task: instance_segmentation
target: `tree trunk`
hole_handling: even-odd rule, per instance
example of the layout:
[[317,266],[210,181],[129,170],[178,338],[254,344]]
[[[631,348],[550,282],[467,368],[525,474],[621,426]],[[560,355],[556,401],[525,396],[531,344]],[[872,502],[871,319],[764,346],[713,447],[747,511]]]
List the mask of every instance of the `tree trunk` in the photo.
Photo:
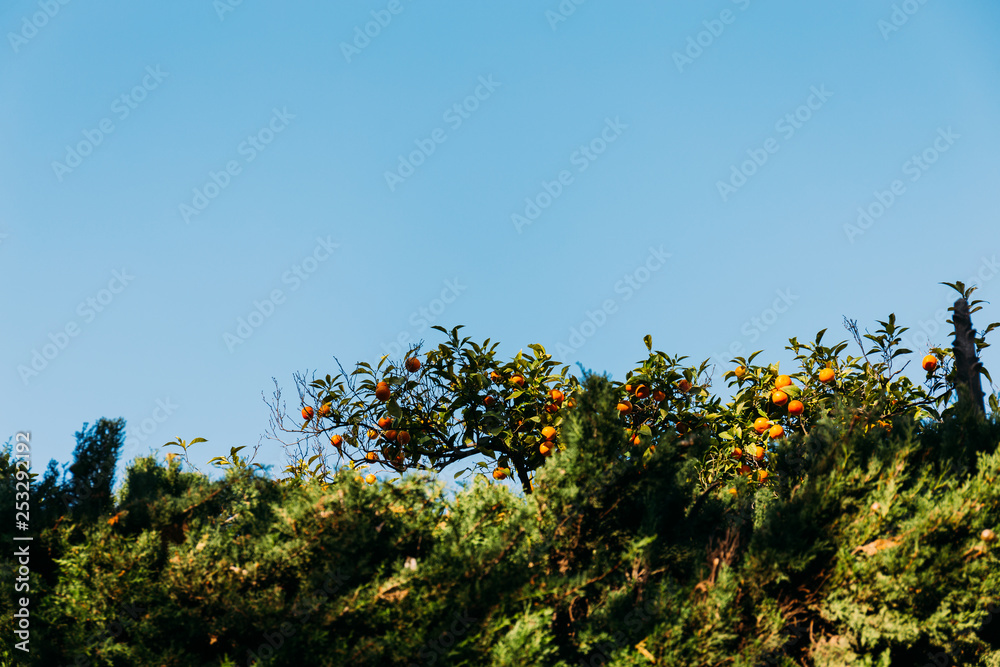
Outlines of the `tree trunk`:
[[985,416],[984,398],[980,376],[981,364],[977,356],[975,342],[975,332],[972,327],[968,303],[963,297],[955,301],[953,320],[955,328],[955,339],[954,343],[956,386],[959,396],[959,404],[970,406],[972,411]]

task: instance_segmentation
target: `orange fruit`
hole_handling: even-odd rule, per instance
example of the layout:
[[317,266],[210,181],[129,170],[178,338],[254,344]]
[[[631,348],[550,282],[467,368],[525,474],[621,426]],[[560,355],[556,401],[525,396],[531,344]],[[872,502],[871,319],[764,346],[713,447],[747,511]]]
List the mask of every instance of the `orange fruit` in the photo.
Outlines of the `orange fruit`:
[[763,434],[771,425],[769,421],[766,417],[758,417],[754,422],[753,427],[755,431],[759,434]]
[[774,390],[771,394],[771,398],[772,402],[779,406],[783,405],[788,402],[788,395],[784,392],[780,390]]
[[332,404],[329,402],[322,404],[319,409],[318,413],[320,417],[326,417],[330,415],[332,411]]
[[759,445],[755,447],[754,458],[758,461],[763,460],[766,452],[765,448]]
[[736,488],[730,488],[729,491],[730,494],[735,497],[736,496],[738,495],[738,492]]
[[502,469],[498,468],[493,471],[493,475],[494,479],[501,481],[507,478],[506,473]]
[[630,384],[626,384],[624,388],[627,393],[633,393],[634,387]]
[[406,431],[399,431],[397,435],[398,441],[401,445],[405,445],[409,444],[410,440],[410,434]]
[[484,405],[487,407],[493,406],[496,402],[496,398],[491,395],[487,395],[483,400]]
[[547,413],[552,414],[556,413],[559,409],[559,405],[554,403],[545,405],[545,409]]
[[737,379],[742,379],[746,372],[746,367],[741,365],[732,371],[734,375]]
[[831,368],[824,368],[819,371],[818,378],[821,383],[827,383],[833,380],[835,376],[835,371]]
[[676,430],[678,434],[682,435],[686,434],[689,430],[688,425],[684,422],[678,422],[676,425]]
[[539,448],[539,452],[544,456],[549,456],[551,453],[553,448],[550,443],[543,443]]
[[635,396],[640,399],[645,399],[650,395],[651,391],[649,387],[645,385],[639,385],[636,389]]
[[378,455],[374,452],[368,452],[366,455],[366,460],[370,461],[371,462],[376,462],[378,459]]
[[982,531],[980,536],[983,541],[989,543],[993,542],[996,538],[995,532],[992,530],[987,528]]
[[737,460],[742,459],[743,453],[742,449],[738,447],[735,447],[732,452],[732,457]]
[[571,398],[567,401],[567,407],[572,408],[576,405],[575,399]]
[[383,434],[386,440],[390,441],[394,441],[397,437],[398,434],[396,430],[386,430]]
[[804,406],[802,402],[798,400],[793,400],[788,403],[788,413],[793,416],[797,416],[802,414],[804,410]]
[[516,385],[522,389],[526,380],[522,377],[524,376],[516,375],[511,378],[511,383]]
[[370,439],[374,439],[378,437],[378,433],[377,431],[373,429],[369,429],[367,433],[367,434]]
[[639,435],[636,435],[631,438],[631,444],[635,446],[640,446],[642,441]]
[[618,411],[622,414],[628,414],[632,411],[632,407],[631,403],[627,401],[619,402],[617,406]]
[[384,402],[388,401],[391,395],[391,391],[388,384],[382,381],[377,384],[375,391],[375,397],[380,401]]
[[343,441],[343,437],[338,434],[336,434],[331,437],[331,444],[338,449],[342,447]]
[[688,380],[684,379],[678,382],[678,388],[683,392],[688,392],[692,387],[691,383]]
[[392,421],[392,417],[386,416],[379,419],[377,423],[379,427],[384,429],[391,425]]
[[311,420],[314,414],[314,409],[310,406],[305,406],[301,412],[303,419],[307,421]]
[[784,433],[782,426],[776,424],[770,429],[769,434],[770,438],[775,439],[783,437]]
[[757,475],[759,483],[764,483],[769,475],[768,471],[762,469],[758,471]]
[[930,372],[934,371],[938,364],[938,360],[933,354],[928,354],[923,358],[922,362],[922,366],[925,371]]
[[376,476],[373,474],[368,474],[365,478],[365,482],[370,485],[375,483],[376,481]]
[[494,371],[493,370],[490,374],[490,379],[495,382],[497,383],[501,382],[503,378],[502,377],[498,372]]
[[775,388],[780,389],[793,383],[790,377],[786,375],[779,375],[775,381]]
[[558,389],[554,389],[549,392],[550,397],[553,402],[557,404],[561,404],[565,397],[564,393]]
[[543,437],[547,440],[551,440],[555,437],[556,433],[556,429],[551,426],[545,426],[541,431]]
[[662,390],[657,390],[652,393],[653,400],[658,403],[662,402],[666,399],[666,395]]
[[745,464],[741,465],[741,466],[739,470],[740,474],[745,475],[749,475],[752,471],[752,469],[747,465]]
[[415,357],[411,357],[405,361],[404,366],[408,372],[413,373],[419,370],[421,363],[419,359]]

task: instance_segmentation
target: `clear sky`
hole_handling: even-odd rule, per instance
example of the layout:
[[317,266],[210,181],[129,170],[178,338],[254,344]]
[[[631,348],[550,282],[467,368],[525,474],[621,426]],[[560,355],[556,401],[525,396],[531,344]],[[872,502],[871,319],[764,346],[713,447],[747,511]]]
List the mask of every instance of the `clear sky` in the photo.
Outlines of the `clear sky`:
[[[199,466],[233,446],[256,444],[267,429],[272,377],[292,396],[294,371],[335,372],[334,360],[376,362],[400,337],[441,342],[429,325],[466,325],[467,336],[500,341],[506,357],[539,342],[562,360],[621,377],[644,356],[643,335],[652,334],[656,349],[727,364],[733,349],[766,351],[760,360],[788,361],[787,339],[829,328],[828,341],[844,340],[843,315],[872,329],[891,312],[922,336],[909,340],[917,361],[930,345],[949,345],[943,313],[955,297],[940,281],[976,280],[981,298],[999,300],[1000,4],[987,0],[844,0],[834,3],[745,0],[681,3],[587,1],[486,3],[385,0],[345,3],[271,3],[231,0],[154,3],[11,0],[0,7],[0,244],[3,363],[0,369],[0,440],[30,430],[38,471],[51,459],[70,461],[75,431],[103,416],[129,421],[128,458],[178,437],[209,439],[192,451]],[[1000,320],[1000,308],[988,304],[973,324]],[[282,461],[277,445],[264,445],[263,463]],[[986,367],[1000,373],[997,346],[987,350]]]

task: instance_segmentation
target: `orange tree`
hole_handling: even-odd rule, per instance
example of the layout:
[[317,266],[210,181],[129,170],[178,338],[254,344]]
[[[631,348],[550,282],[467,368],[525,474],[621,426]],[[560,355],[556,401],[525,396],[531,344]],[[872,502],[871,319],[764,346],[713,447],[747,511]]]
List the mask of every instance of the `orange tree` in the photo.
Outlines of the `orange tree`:
[[[527,494],[531,491],[532,472],[560,447],[558,435],[564,409],[573,405],[572,393],[578,385],[567,366],[554,362],[541,345],[529,345],[534,354],[517,353],[511,361],[502,364],[496,357],[497,344],[488,339],[481,345],[459,336],[460,325],[449,331],[435,325],[449,339],[421,358],[419,345],[411,348],[403,361],[392,362],[384,355],[375,367],[361,361],[349,375],[340,365],[341,374],[308,381],[303,376],[295,376],[302,404],[301,419],[288,428],[278,391],[272,407],[272,430],[277,440],[277,431],[298,434],[294,444],[299,447],[294,463],[285,469],[295,480],[305,477],[326,479],[332,471],[327,464],[328,442],[354,471],[377,466],[400,474],[408,470],[439,470],[467,460],[479,469],[492,469],[493,478],[500,480],[514,473]],[[470,471],[468,467],[456,472],[455,478]]]

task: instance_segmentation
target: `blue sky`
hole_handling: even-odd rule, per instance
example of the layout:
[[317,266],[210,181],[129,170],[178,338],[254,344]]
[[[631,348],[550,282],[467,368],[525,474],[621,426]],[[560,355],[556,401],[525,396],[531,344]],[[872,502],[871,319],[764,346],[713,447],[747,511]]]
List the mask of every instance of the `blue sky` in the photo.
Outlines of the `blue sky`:
[[[941,313],[954,299],[940,281],[974,280],[987,301],[1000,295],[997,220],[1000,132],[1000,5],[982,0],[960,3],[874,0],[815,3],[716,0],[704,3],[428,3],[410,0],[290,5],[206,0],[172,5],[14,0],[0,8],[0,258],[5,274],[0,307],[4,323],[0,435],[31,431],[36,469],[71,458],[75,431],[101,417],[125,417],[131,429],[126,458],[177,437],[209,439],[192,451],[198,465],[234,446],[256,444],[267,429],[272,377],[292,396],[294,371],[335,372],[334,360],[376,362],[401,337],[441,342],[430,324],[463,325],[472,338],[499,340],[507,357],[538,342],[565,361],[621,377],[643,357],[642,335],[652,334],[656,348],[697,360],[765,349],[762,359],[788,362],[787,339],[829,328],[829,340],[844,340],[843,315],[873,329],[891,312],[912,329],[914,356],[949,342]],[[273,442],[260,449],[264,463],[283,460]],[[239,320],[263,310],[240,343]],[[987,305],[973,323],[1000,319],[996,305]],[[1000,359],[992,347],[983,361],[996,373]]]

